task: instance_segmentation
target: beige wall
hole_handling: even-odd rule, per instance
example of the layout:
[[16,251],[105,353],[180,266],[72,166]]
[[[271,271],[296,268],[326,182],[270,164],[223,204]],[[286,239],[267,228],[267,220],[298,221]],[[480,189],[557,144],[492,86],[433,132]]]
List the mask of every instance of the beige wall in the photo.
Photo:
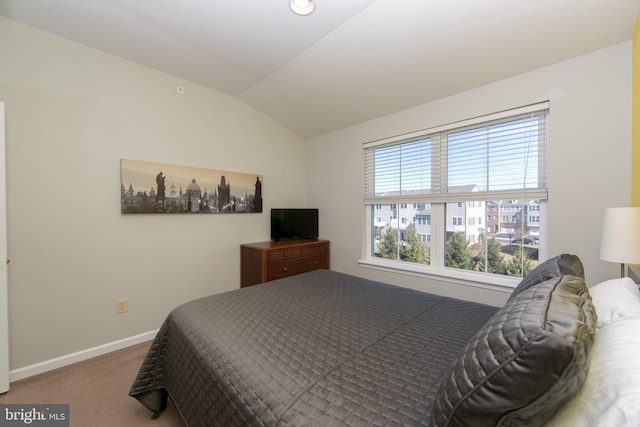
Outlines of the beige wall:
[[[239,245],[244,242],[268,239],[269,214],[187,215],[120,215],[120,158],[125,158],[258,174],[264,175],[264,212],[275,206],[305,206],[305,146],[302,139],[235,98],[56,37],[0,17],[0,101],[5,102],[7,171],[10,336],[11,370],[16,369],[157,329],[169,311],[181,302],[239,287]],[[129,298],[129,313],[115,315],[115,300]],[[185,87],[185,95],[177,94],[177,85]]]
[[[546,100],[550,100],[550,129],[548,254],[552,256],[564,252],[578,254],[585,264],[588,284],[617,276],[619,266],[598,260],[602,220],[605,206],[628,205],[630,198],[630,143],[631,41],[622,44],[434,102],[312,139],[308,141],[308,203],[320,208],[322,229],[329,230],[323,237],[332,241],[332,268],[357,275],[427,291],[499,305],[505,301],[509,293],[454,285],[448,282],[391,272],[381,272],[359,266],[364,233],[362,199],[362,143],[402,134]],[[328,175],[325,170],[328,164],[332,165]]]

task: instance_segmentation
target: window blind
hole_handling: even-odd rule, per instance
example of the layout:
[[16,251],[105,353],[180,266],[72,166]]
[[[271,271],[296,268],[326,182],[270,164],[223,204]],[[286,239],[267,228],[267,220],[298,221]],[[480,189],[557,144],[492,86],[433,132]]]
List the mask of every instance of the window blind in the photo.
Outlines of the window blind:
[[380,203],[416,202],[433,203],[459,201],[520,199],[547,199],[548,109],[548,103],[542,103],[408,135],[364,144],[365,204]]

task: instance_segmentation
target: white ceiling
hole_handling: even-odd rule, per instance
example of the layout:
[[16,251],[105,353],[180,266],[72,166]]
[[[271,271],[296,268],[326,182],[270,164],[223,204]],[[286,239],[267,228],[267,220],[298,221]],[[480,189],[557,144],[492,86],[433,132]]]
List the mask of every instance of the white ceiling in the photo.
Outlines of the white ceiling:
[[316,0],[316,10],[309,16],[296,16],[288,9],[288,0],[0,0],[0,15],[235,96],[305,137],[311,137],[473,88],[631,39],[640,7],[640,0]]

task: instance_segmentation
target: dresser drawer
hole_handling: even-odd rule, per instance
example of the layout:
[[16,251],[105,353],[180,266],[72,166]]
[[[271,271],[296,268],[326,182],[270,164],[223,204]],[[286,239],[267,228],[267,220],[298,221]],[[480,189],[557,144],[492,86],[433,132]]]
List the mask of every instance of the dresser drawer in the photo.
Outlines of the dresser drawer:
[[325,244],[319,244],[315,245],[311,245],[299,248],[301,249],[301,256],[309,256],[319,254],[326,254],[329,247]]
[[267,280],[272,280],[319,269],[329,269],[329,261],[326,253],[313,256],[287,261],[274,262],[267,265]]
[[267,261],[268,263],[281,261],[300,257],[302,253],[302,248],[288,248],[282,249],[274,250],[267,252]]
[[303,266],[304,271],[309,271],[319,269],[329,269],[329,261],[326,253],[319,255],[305,258],[299,261]]
[[294,275],[299,274],[306,271],[302,262],[299,262],[302,260],[298,260],[294,261],[288,261],[274,262],[267,264],[267,281],[273,280]]

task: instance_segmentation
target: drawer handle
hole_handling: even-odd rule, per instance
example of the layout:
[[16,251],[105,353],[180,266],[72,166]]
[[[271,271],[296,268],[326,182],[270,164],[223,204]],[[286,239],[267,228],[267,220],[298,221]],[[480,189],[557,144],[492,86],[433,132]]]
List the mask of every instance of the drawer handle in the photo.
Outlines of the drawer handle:
[[283,272],[287,272],[288,271],[287,267],[283,267],[282,270]]
[[314,260],[313,264],[316,265],[318,265],[318,261],[316,260]]
[[285,251],[285,253],[283,253],[283,257],[285,258],[289,256],[288,255]]

